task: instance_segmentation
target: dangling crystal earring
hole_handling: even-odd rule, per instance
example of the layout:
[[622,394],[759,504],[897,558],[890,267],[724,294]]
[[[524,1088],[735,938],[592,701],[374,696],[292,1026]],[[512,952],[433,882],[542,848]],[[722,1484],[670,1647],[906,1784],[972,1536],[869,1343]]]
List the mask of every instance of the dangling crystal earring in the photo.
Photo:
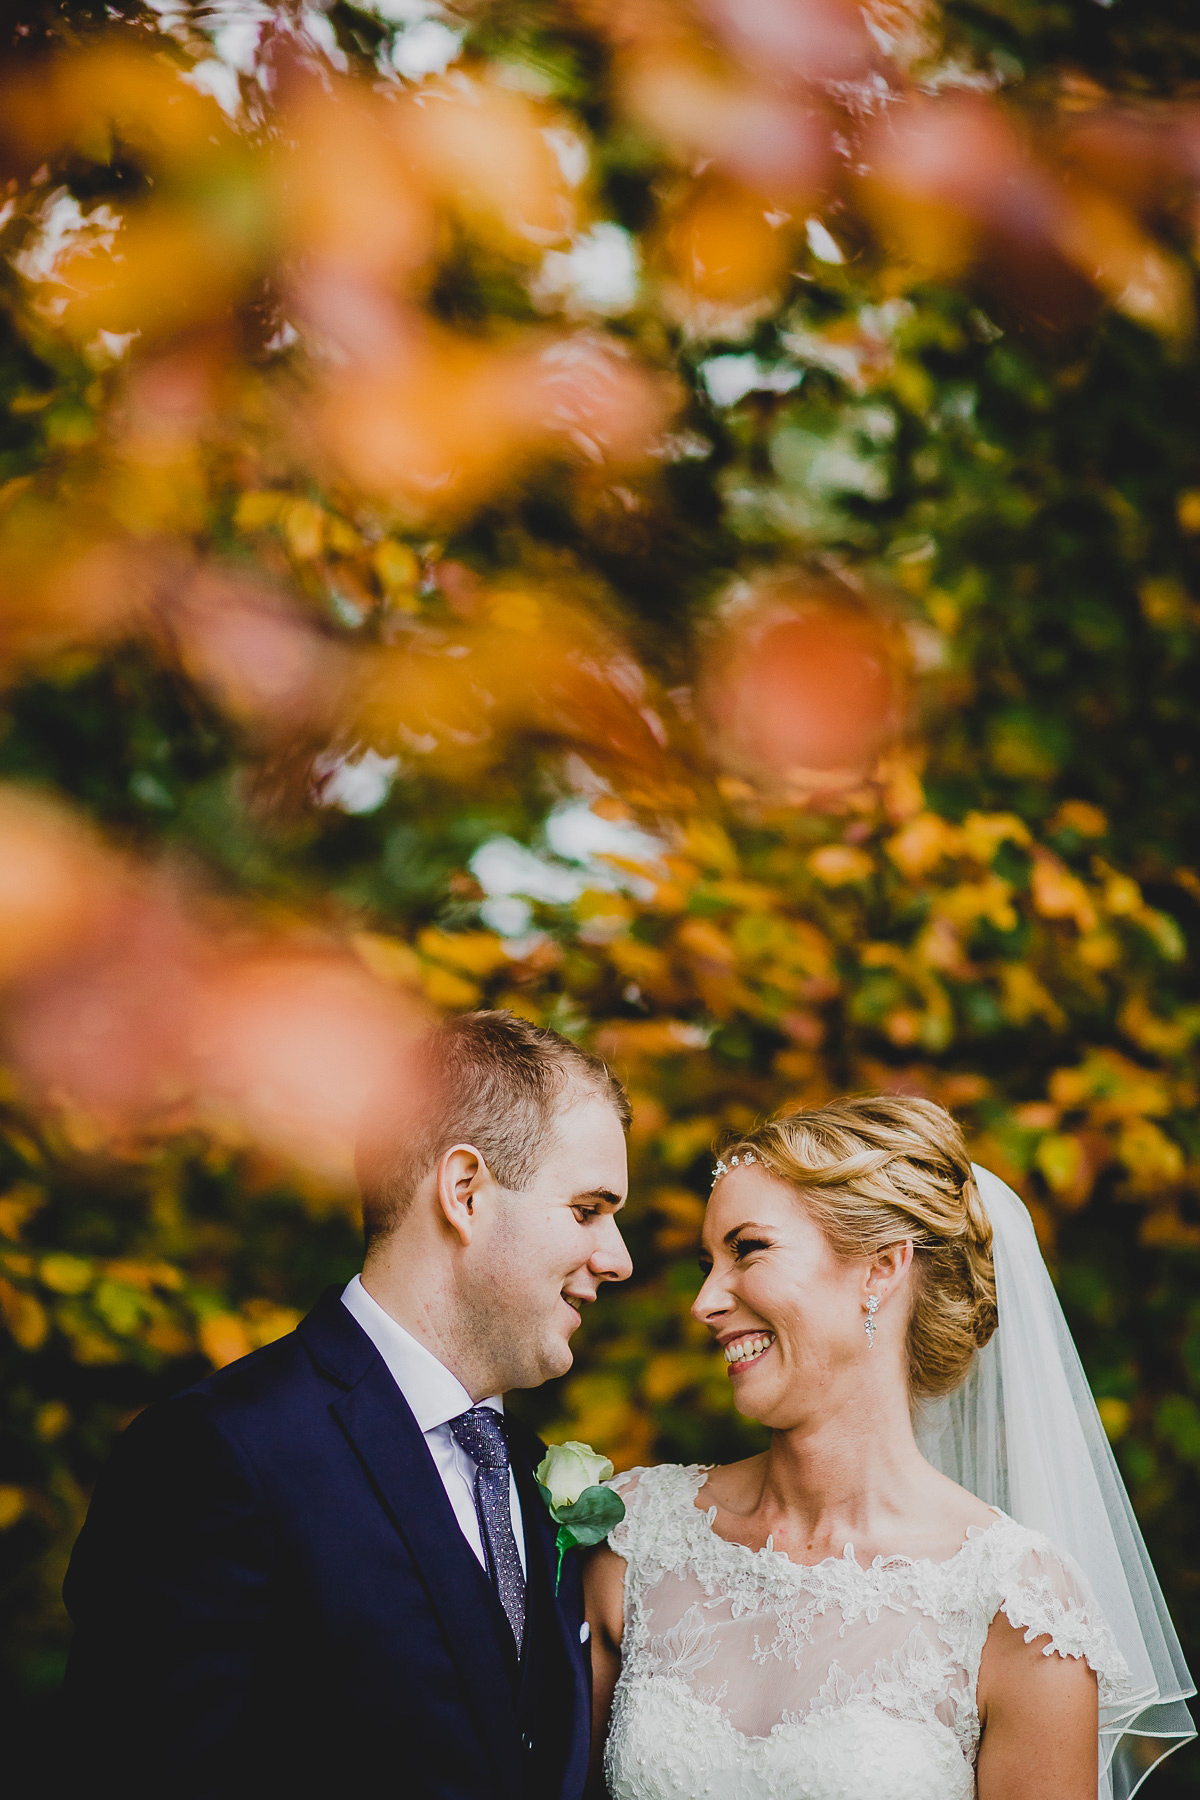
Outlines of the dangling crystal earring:
[[873,1348],[876,1328],[874,1316],[879,1306],[879,1297],[872,1293],[868,1298],[867,1305],[868,1316],[864,1322],[864,1326],[869,1347]]

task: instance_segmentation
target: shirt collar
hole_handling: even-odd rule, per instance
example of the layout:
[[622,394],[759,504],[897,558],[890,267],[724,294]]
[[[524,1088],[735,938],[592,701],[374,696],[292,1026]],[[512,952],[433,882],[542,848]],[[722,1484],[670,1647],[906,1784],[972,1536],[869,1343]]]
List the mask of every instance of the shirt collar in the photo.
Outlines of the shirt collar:
[[[475,1404],[457,1377],[411,1334],[404,1329],[366,1290],[357,1274],[343,1291],[342,1302],[371,1340],[390,1371],[423,1433],[429,1432],[466,1412]],[[503,1413],[503,1399],[494,1395],[478,1403]]]

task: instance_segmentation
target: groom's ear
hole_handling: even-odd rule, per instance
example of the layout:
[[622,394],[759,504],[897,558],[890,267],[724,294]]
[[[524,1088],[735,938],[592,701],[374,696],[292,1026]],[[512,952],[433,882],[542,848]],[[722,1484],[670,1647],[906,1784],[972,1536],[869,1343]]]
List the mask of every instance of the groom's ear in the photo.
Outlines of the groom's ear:
[[477,1199],[482,1188],[491,1184],[491,1176],[481,1154],[470,1144],[457,1144],[448,1149],[439,1160],[436,1171],[436,1188],[437,1202],[445,1222],[464,1246],[470,1244],[478,1219]]

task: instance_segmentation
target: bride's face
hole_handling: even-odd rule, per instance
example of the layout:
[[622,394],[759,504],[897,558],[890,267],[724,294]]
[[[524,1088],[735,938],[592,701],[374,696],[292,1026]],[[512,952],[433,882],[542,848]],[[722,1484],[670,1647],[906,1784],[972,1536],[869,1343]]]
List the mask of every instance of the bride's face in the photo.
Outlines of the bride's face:
[[867,1261],[839,1258],[792,1188],[754,1165],[733,1169],[718,1180],[706,1212],[701,1266],[707,1276],[691,1311],[722,1347],[739,1411],[775,1429],[789,1429],[839,1401],[842,1389],[855,1380],[868,1345],[863,1327]]

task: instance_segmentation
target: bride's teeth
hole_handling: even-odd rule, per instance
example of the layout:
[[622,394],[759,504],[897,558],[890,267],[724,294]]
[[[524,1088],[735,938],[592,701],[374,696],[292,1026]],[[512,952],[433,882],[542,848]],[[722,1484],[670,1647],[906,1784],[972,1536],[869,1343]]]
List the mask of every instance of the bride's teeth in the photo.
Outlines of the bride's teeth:
[[727,1364],[755,1360],[765,1352],[774,1341],[774,1333],[764,1333],[752,1337],[740,1338],[726,1347],[723,1354]]

